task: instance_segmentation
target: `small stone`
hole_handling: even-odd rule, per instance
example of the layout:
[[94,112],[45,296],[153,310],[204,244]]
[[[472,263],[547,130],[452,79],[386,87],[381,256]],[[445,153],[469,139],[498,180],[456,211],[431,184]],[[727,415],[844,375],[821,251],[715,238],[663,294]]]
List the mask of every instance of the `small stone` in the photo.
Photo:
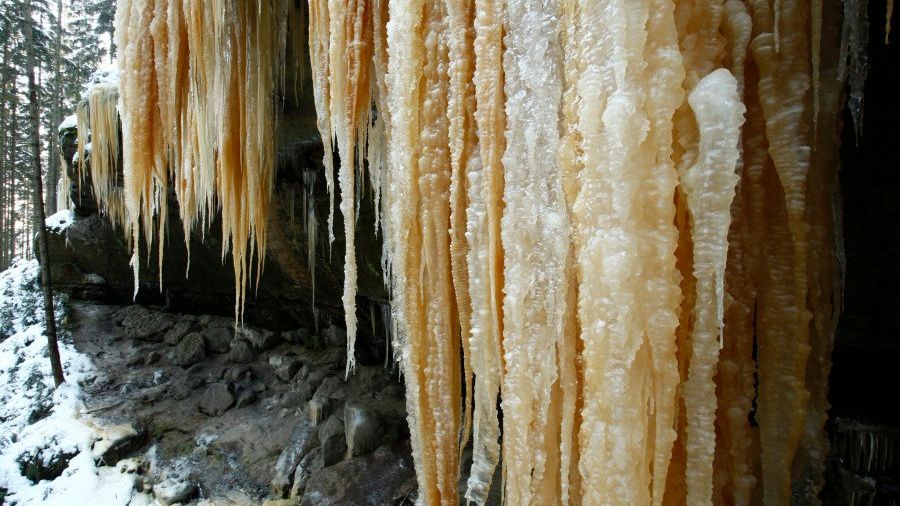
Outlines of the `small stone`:
[[199,411],[210,416],[219,416],[228,410],[235,403],[235,399],[229,390],[227,383],[222,382],[211,384],[202,395],[199,402]]
[[233,363],[243,364],[252,363],[256,358],[256,354],[250,344],[246,341],[242,339],[238,339],[233,344],[229,353],[228,360]]
[[202,335],[206,341],[206,351],[212,354],[220,354],[228,352],[231,346],[231,343],[234,337],[234,327],[230,326],[215,326],[209,327],[202,331]]
[[288,408],[294,408],[300,406],[304,401],[299,393],[294,391],[289,391],[284,393],[281,399],[281,406]]
[[253,404],[256,400],[256,396],[255,392],[251,389],[243,389],[238,395],[234,408],[237,409]]
[[144,360],[144,365],[148,366],[154,364],[160,360],[161,356],[159,352],[154,350],[147,354],[146,358]]
[[296,355],[277,355],[270,357],[269,362],[273,369],[274,374],[283,381],[289,382],[294,375],[298,372],[303,363]]
[[182,503],[191,499],[196,492],[196,486],[192,483],[170,478],[153,486],[153,492],[156,499],[162,506],[170,506],[176,503]]
[[247,341],[256,349],[260,351],[267,350],[277,345],[279,341],[279,337],[274,332],[263,329],[259,330],[248,327],[244,327],[237,330],[236,336]]
[[173,346],[177,345],[184,336],[191,330],[192,322],[185,319],[181,319],[172,326],[166,333],[163,338],[163,341],[168,345]]
[[173,360],[175,364],[185,367],[202,362],[206,358],[204,338],[198,333],[193,332],[186,335],[179,343],[175,350]]

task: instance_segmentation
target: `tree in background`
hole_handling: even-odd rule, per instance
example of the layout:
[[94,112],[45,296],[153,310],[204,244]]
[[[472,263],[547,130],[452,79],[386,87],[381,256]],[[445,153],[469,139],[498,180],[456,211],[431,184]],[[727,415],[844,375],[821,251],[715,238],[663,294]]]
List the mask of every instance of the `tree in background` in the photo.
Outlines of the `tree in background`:
[[[42,167],[46,190],[43,194],[43,204],[52,213],[57,207],[57,200],[68,195],[56,195],[56,184],[61,174],[58,151],[58,126],[65,117],[73,113],[85,82],[102,61],[111,61],[110,37],[115,7],[115,0],[0,0],[0,270],[6,269],[15,257],[31,258],[33,251],[34,224],[28,217],[33,215],[33,180],[29,136],[31,127],[27,70],[33,69],[38,102],[39,139],[39,155],[48,161]],[[26,44],[25,31],[27,21],[31,27],[31,42]],[[29,51],[33,59],[30,65],[26,62]],[[26,20],[26,7],[31,11],[30,19]]]
[[42,288],[49,356],[56,387],[65,382],[58,348],[49,261],[49,249],[47,243],[42,185],[40,127],[40,104],[35,71],[38,63],[36,58],[37,48],[35,41],[35,30],[33,25],[31,0],[26,0],[23,17],[23,29],[26,57],[25,69],[27,80],[29,115],[29,141],[31,149],[31,162],[33,174],[34,225],[37,233]]

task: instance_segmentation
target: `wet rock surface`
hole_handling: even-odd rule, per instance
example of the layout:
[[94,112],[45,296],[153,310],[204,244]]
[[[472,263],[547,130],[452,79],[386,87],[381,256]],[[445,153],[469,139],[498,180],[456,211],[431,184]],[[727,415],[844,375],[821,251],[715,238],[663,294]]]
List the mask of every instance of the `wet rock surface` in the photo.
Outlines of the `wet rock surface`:
[[330,340],[307,330],[279,332],[249,326],[235,330],[233,320],[214,316],[179,315],[136,305],[121,307],[81,301],[73,303],[76,348],[90,356],[99,372],[83,384],[85,409],[104,424],[108,435],[95,443],[94,454],[98,462],[136,475],[136,487],[154,495],[160,504],[262,504],[269,500],[276,504],[401,504],[415,487],[402,387],[397,375],[381,366],[360,366],[355,374],[344,380],[344,346],[326,346]]

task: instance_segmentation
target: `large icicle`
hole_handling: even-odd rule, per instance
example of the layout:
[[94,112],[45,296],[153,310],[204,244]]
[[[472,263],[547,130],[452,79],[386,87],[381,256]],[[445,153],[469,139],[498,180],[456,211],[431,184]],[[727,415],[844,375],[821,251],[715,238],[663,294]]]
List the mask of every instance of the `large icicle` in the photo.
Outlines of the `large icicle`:
[[315,105],[317,115],[317,126],[323,145],[323,162],[325,170],[326,185],[329,196],[329,202],[327,223],[329,252],[334,239],[333,226],[334,202],[334,176],[332,120],[330,110],[332,87],[329,76],[329,31],[330,27],[329,4],[328,0],[309,0],[309,47]]
[[502,47],[502,0],[475,0],[475,67],[473,77],[476,100],[475,120],[478,128],[479,151],[469,164],[467,226],[469,286],[472,309],[472,333],[470,344],[472,367],[475,375],[473,417],[473,461],[467,485],[466,499],[482,505],[486,500],[500,455],[498,439],[500,433],[497,403],[503,373],[502,354],[502,310],[503,262],[500,241],[500,221],[502,209],[503,168],[500,161],[504,150],[505,121],[503,98]]
[[652,476],[652,504],[662,504],[675,435],[676,411],[679,375],[676,351],[675,333],[679,322],[680,300],[680,276],[677,269],[675,253],[678,237],[675,221],[674,199],[677,176],[672,158],[673,116],[685,97],[681,87],[684,75],[674,18],[674,3],[669,0],[654,0],[649,3],[648,40],[645,50],[647,65],[645,72],[648,92],[646,106],[651,129],[644,149],[652,165],[643,181],[640,193],[647,223],[644,232],[642,255],[647,277],[641,297],[644,305],[644,324],[653,364],[652,368],[649,405],[653,406],[647,434]]
[[469,0],[445,0],[448,32],[450,85],[448,103],[449,130],[448,134],[451,166],[450,204],[451,208],[450,234],[451,264],[463,355],[465,398],[466,403],[461,438],[461,447],[465,446],[470,435],[472,422],[473,382],[470,345],[472,311],[469,292],[469,275],[466,261],[468,248],[466,241],[467,174],[469,161],[477,149],[477,139],[474,121],[475,96],[472,81],[474,66],[474,4]]
[[[580,41],[584,67],[579,77],[579,128],[582,134],[583,166],[574,211],[578,237],[579,306],[584,365],[582,422],[579,435],[582,502],[589,504],[650,504],[654,451],[648,441],[651,424],[648,411],[652,386],[652,351],[646,334],[649,315],[642,310],[642,302],[651,271],[663,267],[642,254],[644,238],[657,232],[659,221],[646,217],[640,189],[655,168],[658,153],[647,102],[650,91],[645,78],[650,2],[595,1],[581,3]],[[652,117],[665,128],[666,114]],[[669,100],[661,94],[662,102],[651,106],[657,108]],[[671,294],[675,284],[662,287]],[[662,113],[670,104],[653,112]]]
[[340,208],[343,216],[345,243],[344,287],[342,299],[345,316],[347,335],[347,352],[346,375],[356,366],[354,352],[357,327],[356,309],[357,275],[355,248],[355,176],[357,163],[361,167],[364,161],[361,156],[370,124],[372,82],[370,73],[373,48],[372,6],[370,0],[328,0],[329,23],[328,74],[330,87],[329,104],[333,134],[337,141],[340,160],[338,176],[341,195]]
[[[716,375],[717,405],[716,431],[723,436],[717,438],[715,462],[723,462],[714,469],[714,499],[724,496],[734,499],[735,504],[749,504],[756,481],[753,448],[755,429],[750,426],[750,414],[755,393],[754,378],[757,366],[753,357],[754,339],[754,309],[756,302],[756,278],[759,253],[751,233],[751,205],[756,195],[760,194],[758,178],[755,182],[748,166],[751,157],[745,156],[738,160],[737,168],[741,179],[731,210],[732,221],[728,236],[728,257],[725,275],[725,307],[722,346]],[[723,30],[728,40],[730,50],[729,67],[737,80],[739,91],[745,96],[756,96],[755,74],[745,80],[746,57],[751,31],[751,20],[744,4],[738,0],[728,0],[725,5]],[[742,153],[751,153],[752,157],[766,156],[765,147],[757,143],[765,137],[758,104],[747,101],[746,121],[742,131]],[[744,93],[745,85],[750,86],[750,92]]]
[[118,161],[120,149],[117,106],[118,100],[118,86],[113,82],[106,80],[89,86],[77,107],[78,155],[79,164],[77,168],[79,184],[85,179],[87,147],[90,143],[90,174],[93,193],[100,211],[108,216],[114,226],[125,226],[126,222],[122,193],[117,180]]
[[691,359],[684,393],[686,405],[690,406],[687,412],[687,504],[711,504],[715,433],[714,429],[716,402],[714,376],[718,359],[724,312],[724,277],[728,246],[727,235],[731,219],[730,210],[738,177],[735,173],[735,164],[738,158],[738,142],[745,109],[740,99],[735,78],[726,69],[718,69],[700,80],[689,95],[688,102],[695,115],[699,132],[699,147],[696,163],[679,173],[691,214],[694,252],[693,272],[697,283],[691,344]]
[[503,333],[505,373],[503,379],[503,452],[505,464],[505,498],[513,504],[559,504],[559,409],[551,410],[551,393],[560,380],[556,355],[565,333],[568,281],[565,270],[569,252],[569,220],[558,157],[559,132],[558,125],[562,87],[562,49],[559,42],[560,2],[551,1],[536,5],[523,1],[508,1],[505,19],[504,85],[506,97],[506,149],[502,160],[504,168],[504,206],[501,224],[504,259]]
[[751,44],[752,54],[760,71],[759,98],[765,120],[770,155],[777,174],[779,190],[783,192],[783,204],[771,202],[777,190],[767,183],[767,201],[786,210],[787,237],[774,219],[781,218],[777,210],[769,207],[769,245],[774,251],[766,255],[767,269],[764,284],[763,305],[777,305],[763,309],[759,348],[759,411],[764,500],[769,505],[787,504],[791,492],[789,466],[793,460],[805,421],[809,393],[805,386],[806,363],[809,352],[809,328],[810,314],[807,308],[808,273],[807,267],[809,225],[806,220],[806,205],[810,150],[808,142],[809,128],[805,103],[810,85],[805,2],[785,1],[780,51],[776,51],[768,4],[760,0],[752,4],[755,36]]
[[446,33],[441,4],[409,0],[390,3],[388,30],[388,103],[392,120],[389,177],[392,195],[388,202],[390,222],[385,228],[392,258],[393,298],[404,376],[407,386],[408,417],[421,501],[430,504],[456,504],[459,472],[459,431],[461,423],[461,407],[459,323],[456,319],[451,272],[448,227],[450,216],[449,192],[451,171],[448,146],[447,93],[448,89]]

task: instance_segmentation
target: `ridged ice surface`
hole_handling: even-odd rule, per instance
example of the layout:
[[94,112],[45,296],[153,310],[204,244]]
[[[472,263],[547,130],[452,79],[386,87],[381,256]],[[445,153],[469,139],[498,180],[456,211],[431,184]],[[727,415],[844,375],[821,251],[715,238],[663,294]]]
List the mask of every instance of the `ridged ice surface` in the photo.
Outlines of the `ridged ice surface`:
[[[841,302],[839,204],[832,201],[837,182],[839,97],[846,78],[851,116],[860,129],[866,68],[866,1],[836,3],[817,0],[473,0],[309,0],[309,50],[317,125],[325,150],[325,180],[333,210],[336,167],[346,243],[343,305],[348,329],[347,373],[352,373],[356,319],[355,224],[366,176],[374,193],[377,232],[384,240],[381,258],[391,306],[367,304],[373,323],[379,311],[406,386],[409,429],[421,504],[483,503],[498,489],[508,504],[692,505],[814,502],[823,481],[830,353]],[[118,92],[123,135],[125,227],[136,246],[140,234],[163,243],[165,200],[158,197],[174,187],[186,231],[222,209],[226,246],[233,256],[239,314],[252,257],[263,258],[273,156],[274,98],[288,33],[299,32],[292,2],[120,1],[117,20],[122,76]],[[95,154],[113,123],[107,92],[99,90],[89,120],[98,173],[110,174],[111,151]],[[319,226],[311,194],[303,194],[301,208],[311,270],[316,261]],[[460,484],[462,451],[471,440],[473,458],[466,483]],[[329,248],[334,238],[332,210],[326,219]]]

